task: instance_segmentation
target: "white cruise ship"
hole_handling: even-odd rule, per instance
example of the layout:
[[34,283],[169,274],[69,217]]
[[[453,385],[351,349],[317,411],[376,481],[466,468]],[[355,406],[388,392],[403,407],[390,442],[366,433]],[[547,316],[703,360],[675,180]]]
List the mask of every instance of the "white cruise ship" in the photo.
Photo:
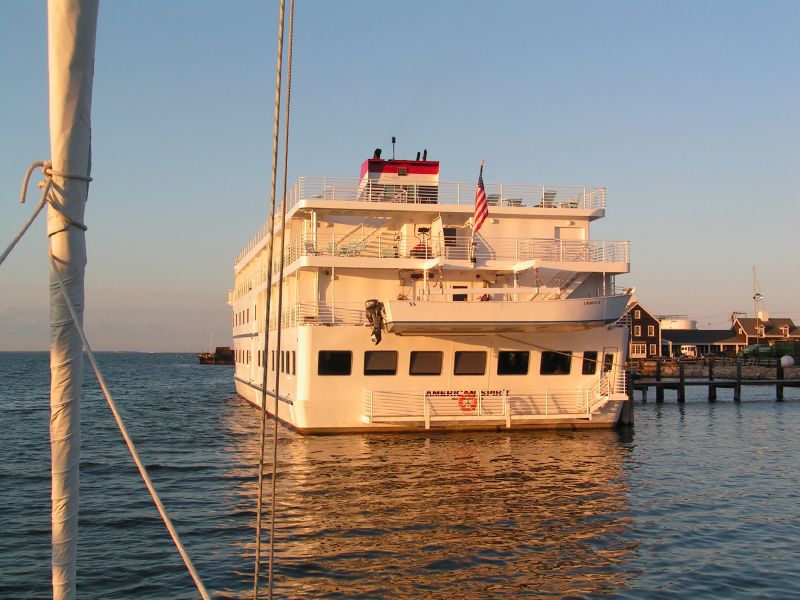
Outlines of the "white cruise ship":
[[[264,340],[270,224],[265,223],[235,261],[235,288],[228,293],[232,311],[236,393],[260,407],[264,366],[268,367],[267,409],[272,413],[276,377],[280,377],[278,419],[299,432],[384,431],[614,426],[626,397],[623,366],[627,344],[627,329],[616,325],[630,298],[630,292],[614,291],[615,275],[629,272],[629,242],[589,240],[590,223],[606,214],[605,188],[487,183],[484,188],[489,215],[473,234],[476,183],[439,182],[439,162],[426,160],[382,160],[379,151],[363,163],[360,178],[301,177],[287,193],[286,221],[275,225],[269,349],[264,356]],[[281,235],[285,239],[282,314],[276,317]],[[275,351],[277,325],[283,328],[280,353]]]

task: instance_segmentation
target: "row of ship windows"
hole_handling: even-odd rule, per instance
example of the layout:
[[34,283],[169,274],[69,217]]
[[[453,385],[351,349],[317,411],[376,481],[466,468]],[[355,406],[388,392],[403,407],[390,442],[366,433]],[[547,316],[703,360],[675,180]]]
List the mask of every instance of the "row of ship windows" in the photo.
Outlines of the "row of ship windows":
[[[322,350],[318,356],[318,375],[335,375],[346,376],[352,373],[353,351],[335,350]],[[398,351],[364,351],[363,375],[397,375]],[[409,359],[409,375],[442,375],[443,351],[411,351]],[[486,374],[487,353],[483,351],[455,351],[452,370],[454,375],[482,375]],[[530,351],[499,351],[496,374],[501,375],[525,375],[529,373]],[[543,351],[541,355],[539,374],[544,375],[569,375],[572,364],[572,351]],[[277,363],[281,373],[296,375],[296,351],[281,351],[278,361],[274,349],[271,353],[270,368],[275,372]],[[586,351],[582,353],[581,372],[584,376],[596,374],[598,363],[598,351]],[[235,361],[246,365],[251,363],[251,350],[235,350]],[[613,363],[613,354],[605,354],[603,366],[604,372],[611,370]],[[257,363],[260,368],[263,363],[264,351],[257,351]]]
[[[322,350],[318,356],[318,375],[334,375],[343,376],[350,375],[352,371],[353,352],[344,350]],[[364,376],[386,375],[396,375],[398,368],[398,351],[365,351],[364,355],[363,372]],[[409,376],[423,376],[442,375],[443,351],[411,351],[409,358]],[[455,351],[453,361],[453,375],[485,375],[487,366],[487,351]],[[529,373],[530,359],[530,351],[498,351],[496,370],[497,375],[525,375]],[[542,375],[568,375],[571,369],[573,353],[569,351],[543,351],[538,371]],[[598,351],[585,351],[582,355],[581,371],[583,375],[594,375],[598,367]],[[606,354],[604,358],[603,371],[610,371],[613,365],[613,354]]]
[[[296,375],[296,351],[290,351],[281,351],[279,361],[280,372],[293,375]],[[250,350],[234,350],[234,356],[235,362],[243,364],[250,364],[252,356]],[[271,370],[275,371],[276,367],[276,350],[271,351],[271,363],[270,361]],[[257,351],[257,366],[261,367],[263,362],[264,351]]]
[[[241,325],[250,322],[250,315],[249,308],[232,314],[232,322],[233,326]],[[256,317],[256,310],[254,306],[253,316],[254,320]]]

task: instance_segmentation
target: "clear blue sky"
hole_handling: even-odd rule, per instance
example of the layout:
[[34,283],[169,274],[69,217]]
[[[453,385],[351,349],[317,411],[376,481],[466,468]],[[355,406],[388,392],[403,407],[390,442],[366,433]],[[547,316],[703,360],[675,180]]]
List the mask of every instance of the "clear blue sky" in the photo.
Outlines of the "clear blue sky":
[[[731,310],[752,311],[752,265],[757,267],[765,309],[800,322],[800,249],[797,242],[800,191],[800,2],[794,1],[476,1],[337,2],[297,0],[290,181],[301,175],[357,176],[360,162],[395,135],[400,156],[410,156],[423,147],[442,164],[442,179],[474,181],[482,158],[487,182],[605,185],[608,189],[607,218],[593,226],[593,238],[632,241],[632,272],[618,283],[636,286],[643,303],[656,313],[687,313],[703,326],[726,327]],[[95,349],[193,352],[230,339],[230,315],[225,296],[233,281],[232,260],[267,215],[278,2],[171,1],[101,2],[97,45],[93,113],[93,181],[88,203],[87,331]],[[46,62],[46,2],[8,1],[0,2],[0,76],[3,86],[0,128],[0,244],[4,247],[32,209],[16,201],[22,173],[28,163],[49,157]],[[39,222],[0,269],[0,350],[48,348],[48,280],[43,220]]]

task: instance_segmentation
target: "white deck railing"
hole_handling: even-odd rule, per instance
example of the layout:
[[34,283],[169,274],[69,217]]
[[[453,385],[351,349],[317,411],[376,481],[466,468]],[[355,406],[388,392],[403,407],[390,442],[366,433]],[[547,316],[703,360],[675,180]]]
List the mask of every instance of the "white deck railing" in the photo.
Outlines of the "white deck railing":
[[[536,259],[553,262],[630,263],[630,245],[628,241],[590,240],[586,241],[545,238],[490,238],[476,237],[474,246],[467,237],[462,238],[441,236],[423,239],[413,236],[402,236],[396,232],[363,231],[358,237],[351,234],[306,234],[286,241],[284,261],[286,266],[305,256],[359,257],[389,259],[398,258],[410,258],[425,259],[442,257],[451,260],[468,260],[473,258],[477,261],[497,260],[518,262]],[[279,256],[274,256],[273,273],[278,272]]]
[[[306,325],[367,325],[367,321],[364,302],[319,303],[307,302],[301,302],[283,310],[281,325],[285,328]],[[274,313],[270,321],[271,328],[277,327]]]
[[[327,177],[300,177],[286,193],[287,211],[301,201],[348,201],[473,206],[477,184],[458,182],[440,182],[435,186],[414,183],[391,185],[368,182],[362,183],[355,179]],[[606,209],[606,189],[601,187],[488,183],[485,186],[490,215],[494,207],[521,208],[536,211],[544,209]],[[234,265],[238,263],[248,254],[269,234],[269,220],[258,228],[259,229],[236,258]]]
[[397,422],[422,421],[429,429],[432,421],[503,421],[509,429],[515,420],[574,418],[590,420],[593,414],[607,402],[609,393],[614,392],[609,387],[605,376],[601,375],[587,387],[573,389],[546,389],[542,391],[503,392],[487,392],[478,390],[405,392],[362,390],[363,419],[368,422]]
[[349,234],[340,235],[310,234],[298,237],[288,242],[285,260],[288,265],[302,256],[314,255],[381,258],[427,258],[442,257],[454,260],[496,260],[523,261],[537,259],[557,262],[628,263],[630,258],[629,241],[590,240],[586,241],[545,238],[490,238],[476,237],[474,247],[468,238],[440,236],[422,239],[415,236],[405,236],[392,232],[383,232],[372,235],[368,230],[357,237]]
[[[305,234],[287,241],[284,259],[286,267],[304,256],[331,256],[349,258],[357,257],[387,259],[408,258],[423,260],[442,257],[448,260],[468,260],[473,256],[476,262],[482,263],[489,260],[518,262],[532,260],[568,263],[617,263],[628,264],[630,260],[630,245],[628,241],[612,241],[598,240],[580,241],[539,238],[477,238],[474,248],[468,239],[443,237],[421,240],[416,237],[405,237],[395,233],[373,230],[360,233],[358,237],[348,234],[337,235],[329,234]],[[266,265],[262,265],[252,276],[247,285],[248,291],[266,282],[267,270]],[[279,256],[276,252],[273,259],[273,275],[279,272]]]
[[[436,185],[415,182],[386,184],[369,181],[363,182],[356,179],[325,177],[300,177],[287,193],[287,208],[291,209],[298,201],[313,200],[416,203],[472,206],[475,198],[476,182],[440,182]],[[490,210],[492,206],[537,208],[604,209],[606,205],[606,190],[602,187],[491,183],[484,183]]]

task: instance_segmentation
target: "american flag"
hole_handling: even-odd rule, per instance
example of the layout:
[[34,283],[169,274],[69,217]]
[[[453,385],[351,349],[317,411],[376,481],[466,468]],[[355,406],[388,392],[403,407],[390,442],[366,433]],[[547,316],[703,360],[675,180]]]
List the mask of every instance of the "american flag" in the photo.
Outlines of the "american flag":
[[473,225],[472,232],[473,236],[480,228],[488,215],[488,206],[482,175],[483,167],[483,163],[481,163],[480,171],[476,193],[475,201]]

